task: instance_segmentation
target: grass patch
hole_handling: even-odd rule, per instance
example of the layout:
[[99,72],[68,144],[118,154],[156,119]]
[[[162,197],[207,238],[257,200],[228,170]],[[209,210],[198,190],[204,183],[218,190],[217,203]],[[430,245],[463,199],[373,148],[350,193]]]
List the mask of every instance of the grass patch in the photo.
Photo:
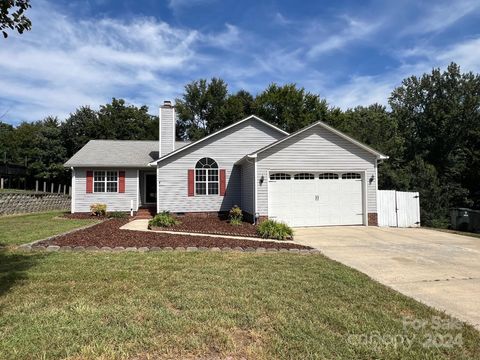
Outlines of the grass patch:
[[471,237],[480,238],[480,233],[476,233],[463,231],[449,229],[433,228],[427,228],[429,229],[444,232],[450,233],[458,235],[467,236]]
[[96,222],[96,220],[80,219],[75,219],[57,218],[64,213],[58,210],[54,212],[40,213],[21,215],[9,215],[0,217],[0,246],[17,245],[30,242],[51,236],[90,224]]
[[[422,344],[432,329],[414,330],[411,326],[403,330],[402,318],[407,315],[419,319],[429,319],[433,316],[442,316],[439,312],[395,292],[371,280],[366,276],[320,255],[304,256],[289,254],[195,253],[24,253],[4,250],[0,255],[0,359],[60,358],[91,359],[137,358],[141,359],[174,358],[201,358],[302,359],[394,359],[407,358],[442,359],[472,359],[480,354],[480,335],[472,327],[464,325],[458,330],[446,333],[461,334],[463,345],[450,348],[424,348]],[[404,334],[414,338],[412,348],[355,344],[347,342],[350,334],[376,334],[385,335]]]

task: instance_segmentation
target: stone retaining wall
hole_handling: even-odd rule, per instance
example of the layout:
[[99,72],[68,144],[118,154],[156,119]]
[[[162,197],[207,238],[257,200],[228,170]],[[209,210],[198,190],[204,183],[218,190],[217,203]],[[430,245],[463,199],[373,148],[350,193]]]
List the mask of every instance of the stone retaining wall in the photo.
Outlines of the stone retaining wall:
[[53,210],[69,210],[71,205],[71,200],[70,196],[62,194],[48,193],[20,192],[16,193],[9,192],[7,193],[0,193],[0,215],[16,214],[23,213],[32,213]]

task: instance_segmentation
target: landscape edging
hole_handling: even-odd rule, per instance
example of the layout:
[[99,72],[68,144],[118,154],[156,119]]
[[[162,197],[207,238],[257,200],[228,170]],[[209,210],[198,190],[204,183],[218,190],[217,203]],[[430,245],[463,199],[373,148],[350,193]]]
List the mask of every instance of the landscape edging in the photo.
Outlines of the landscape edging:
[[203,247],[176,247],[178,248],[166,247],[117,247],[113,248],[104,246],[100,248],[93,246],[86,247],[82,246],[63,246],[53,245],[45,246],[41,245],[37,246],[34,245],[40,241],[36,241],[32,244],[24,244],[18,247],[20,249],[26,251],[46,251],[51,252],[66,251],[99,252],[138,252],[142,253],[160,251],[166,252],[168,251],[183,252],[248,252],[265,254],[268,253],[292,253],[305,255],[312,254],[322,254],[318,249],[298,249],[294,248],[288,249],[281,248],[283,249],[270,248],[266,249],[262,247],[254,248],[249,247],[247,248],[237,247],[233,248],[227,247],[220,248],[216,247],[207,248]]

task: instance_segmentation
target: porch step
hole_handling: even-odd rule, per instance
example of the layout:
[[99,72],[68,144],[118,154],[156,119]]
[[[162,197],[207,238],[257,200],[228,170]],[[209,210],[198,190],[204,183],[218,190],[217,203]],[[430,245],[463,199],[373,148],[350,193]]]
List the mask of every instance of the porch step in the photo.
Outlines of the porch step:
[[154,208],[139,208],[136,214],[135,219],[150,219],[154,217],[156,213],[156,209]]

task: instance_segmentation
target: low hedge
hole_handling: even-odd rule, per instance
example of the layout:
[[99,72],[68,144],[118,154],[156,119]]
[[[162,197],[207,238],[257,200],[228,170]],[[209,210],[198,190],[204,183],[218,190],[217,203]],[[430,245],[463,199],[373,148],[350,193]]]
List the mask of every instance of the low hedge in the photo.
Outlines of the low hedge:
[[271,220],[266,220],[262,222],[257,226],[257,232],[260,237],[281,240],[289,240],[293,239],[293,230],[289,226],[284,223]]
[[180,221],[178,220],[172,215],[167,211],[164,211],[164,212],[157,214],[154,218],[149,221],[149,227],[155,226],[156,227],[172,227],[172,226],[180,224]]

